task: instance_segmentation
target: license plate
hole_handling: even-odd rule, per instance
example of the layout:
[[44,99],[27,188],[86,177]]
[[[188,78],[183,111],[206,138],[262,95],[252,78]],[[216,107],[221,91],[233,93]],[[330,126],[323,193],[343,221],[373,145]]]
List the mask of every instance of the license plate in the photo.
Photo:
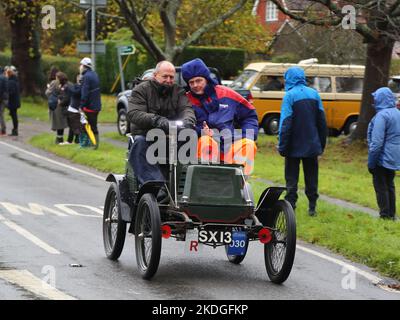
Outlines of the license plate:
[[223,244],[230,244],[232,240],[232,235],[231,231],[216,231],[206,230],[202,229],[204,230],[199,230],[199,234],[198,238],[200,243]]
[[241,256],[246,254],[247,248],[247,234],[244,232],[240,231],[236,231],[232,233],[232,242],[229,244],[227,254],[230,255],[237,255]]

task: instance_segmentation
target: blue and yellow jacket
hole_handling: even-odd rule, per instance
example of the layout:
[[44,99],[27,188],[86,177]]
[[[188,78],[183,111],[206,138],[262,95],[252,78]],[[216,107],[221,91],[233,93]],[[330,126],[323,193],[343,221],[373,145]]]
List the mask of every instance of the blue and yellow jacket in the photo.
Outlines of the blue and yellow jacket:
[[285,90],[287,91],[282,101],[279,131],[279,151],[281,155],[286,157],[303,158],[314,157],[322,154],[326,144],[327,128],[325,114],[320,96],[317,91],[311,88],[307,87],[304,70],[298,67],[291,67],[285,73]]
[[[202,127],[205,120],[211,129],[216,129],[220,132],[225,129],[230,130],[235,139],[239,138],[235,133],[235,127],[242,130],[240,138],[249,138],[256,141],[258,133],[258,118],[254,106],[239,94],[233,90],[227,87],[219,85],[213,86],[216,97],[214,100],[212,97],[206,96],[199,97],[190,92],[187,93],[195,112],[196,118],[196,131],[200,137]],[[248,134],[250,133],[249,129],[253,130],[253,134]]]

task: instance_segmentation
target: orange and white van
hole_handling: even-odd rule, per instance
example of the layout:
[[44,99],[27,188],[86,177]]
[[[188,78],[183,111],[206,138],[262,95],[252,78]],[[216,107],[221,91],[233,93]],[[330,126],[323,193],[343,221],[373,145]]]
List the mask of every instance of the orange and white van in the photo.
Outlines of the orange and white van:
[[[360,109],[363,81],[365,67],[357,65],[337,65],[309,63],[290,64],[286,63],[259,62],[250,64],[246,67],[241,75],[229,86],[235,90],[250,90],[259,119],[259,124],[267,134],[278,134],[281,103],[284,95],[284,81],[283,77],[286,70],[292,66],[297,66],[302,67],[305,71],[308,85],[317,90],[320,94],[326,114],[327,124],[331,134],[337,135],[343,132],[347,135],[355,129]],[[272,78],[275,82],[273,91],[269,84]],[[280,91],[276,85],[278,79],[282,85]]]

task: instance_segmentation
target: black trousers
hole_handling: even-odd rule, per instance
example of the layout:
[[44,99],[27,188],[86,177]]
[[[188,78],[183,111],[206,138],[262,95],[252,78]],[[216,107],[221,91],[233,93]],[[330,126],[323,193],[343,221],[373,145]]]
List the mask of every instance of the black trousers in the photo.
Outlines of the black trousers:
[[394,179],[395,177],[395,171],[383,167],[377,166],[373,172],[373,183],[376,195],[377,201],[380,211],[380,217],[390,217],[394,218],[396,211],[396,200]]
[[294,209],[296,208],[296,204],[298,197],[297,193],[298,189],[299,171],[300,161],[302,161],[305,184],[305,193],[309,201],[309,209],[315,209],[317,200],[319,196],[318,193],[318,157],[304,158],[297,158],[285,157],[285,176],[287,191],[285,198],[288,202],[289,201]]
[[13,127],[13,131],[17,131],[18,129],[18,120],[17,109],[9,109],[9,113],[12,119]]
[[88,122],[94,134],[97,135],[98,133],[97,123],[98,121],[98,116],[99,112],[85,112],[85,114],[87,117]]

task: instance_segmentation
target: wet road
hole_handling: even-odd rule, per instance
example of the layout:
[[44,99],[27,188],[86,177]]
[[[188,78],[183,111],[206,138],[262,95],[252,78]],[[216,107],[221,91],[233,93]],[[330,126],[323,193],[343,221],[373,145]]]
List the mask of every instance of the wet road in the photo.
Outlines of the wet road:
[[192,299],[333,299],[400,299],[400,293],[387,291],[373,284],[384,277],[363,266],[353,264],[323,249],[299,242],[293,269],[287,281],[282,285],[274,285],[268,280],[264,265],[263,248],[260,243],[251,243],[248,255],[240,266],[228,262],[223,249],[202,248],[201,253],[189,253],[184,243],[175,241],[171,239],[164,241],[159,269],[152,281],[142,281],[136,266],[133,236],[128,234],[123,252],[118,262],[109,261],[105,256],[103,248],[101,214],[108,185],[104,180],[105,175],[89,169],[70,164],[53,156],[49,157],[43,152],[37,155],[35,149],[9,141],[0,141],[0,299],[164,299],[169,300]]

